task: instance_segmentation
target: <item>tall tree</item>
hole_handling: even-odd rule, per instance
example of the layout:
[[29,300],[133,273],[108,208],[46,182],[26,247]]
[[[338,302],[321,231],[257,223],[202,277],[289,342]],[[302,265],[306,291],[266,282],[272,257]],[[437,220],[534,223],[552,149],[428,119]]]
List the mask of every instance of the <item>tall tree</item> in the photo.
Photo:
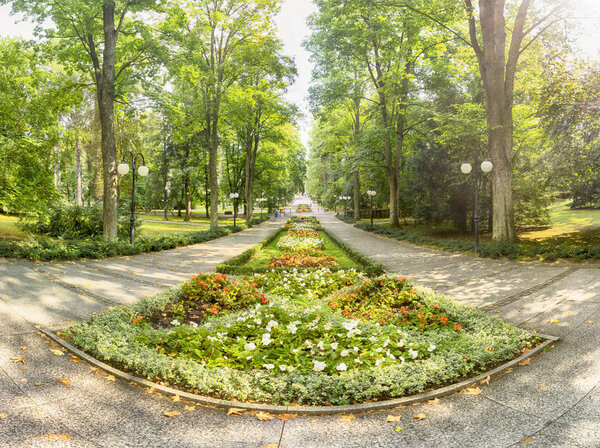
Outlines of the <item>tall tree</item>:
[[43,26],[48,19],[53,23],[54,29],[45,29],[44,34],[50,39],[57,39],[61,44],[52,47],[65,61],[70,63],[82,71],[87,71],[91,77],[95,86],[101,127],[104,194],[103,195],[103,224],[104,240],[109,241],[117,239],[118,207],[118,193],[117,154],[114,132],[114,111],[115,99],[125,92],[117,92],[118,82],[129,76],[133,67],[148,58],[148,46],[151,41],[149,28],[147,24],[148,18],[134,20],[129,17],[132,13],[158,9],[157,2],[153,0],[108,0],[96,1],[74,0],[0,0],[0,4],[12,3],[13,11],[24,13],[38,21]]

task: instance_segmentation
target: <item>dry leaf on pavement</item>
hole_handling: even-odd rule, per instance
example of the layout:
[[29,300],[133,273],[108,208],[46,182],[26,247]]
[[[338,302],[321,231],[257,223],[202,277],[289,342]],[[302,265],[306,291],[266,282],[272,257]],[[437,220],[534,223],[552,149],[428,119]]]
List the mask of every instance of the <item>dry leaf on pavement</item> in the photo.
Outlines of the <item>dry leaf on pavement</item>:
[[343,415],[345,416],[341,416],[341,418],[337,421],[344,422],[349,422],[355,419],[355,416],[353,415]]
[[589,320],[585,322],[589,324],[592,325],[596,322]]
[[185,407],[184,405],[185,410],[192,411],[196,409],[196,407],[194,406],[190,406],[186,405]]
[[418,413],[413,415],[413,419],[419,420],[423,420],[427,417],[425,413]]
[[519,366],[522,366],[529,365],[532,359],[533,358],[528,358],[523,361],[518,363]]
[[402,417],[402,415],[388,415],[386,419],[386,422],[397,422],[401,421]]
[[273,443],[271,444],[265,445],[259,448],[276,448],[278,447],[278,443]]
[[485,384],[489,385],[491,378],[492,377],[488,375],[484,380],[480,381],[480,384]]
[[180,397],[179,394],[176,394],[170,397],[173,402],[178,402],[180,401]]
[[244,409],[236,408],[229,408],[227,414],[227,416],[231,416],[229,415],[236,416],[242,416],[242,415],[245,411]]
[[23,351],[27,351],[28,349],[29,348],[25,346],[21,346],[20,349]]
[[164,415],[171,418],[175,418],[182,414],[178,411],[164,411]]
[[50,350],[54,355],[59,356],[64,356],[64,352],[60,351],[62,350],[54,349],[50,349]]
[[71,380],[64,378],[57,380],[57,382],[61,383],[65,386],[69,386],[71,384]]
[[469,387],[469,388],[462,390],[462,393],[466,395],[479,395],[484,391],[478,387]]
[[439,398],[434,398],[436,399],[428,400],[428,404],[432,406],[435,405],[436,405],[440,402]]
[[299,415],[297,414],[278,414],[277,417],[280,420],[285,421],[293,419],[297,417]]
[[11,361],[12,359],[14,363],[19,363],[26,364],[26,360],[25,357],[11,357]]
[[0,418],[4,419],[8,417],[8,414],[4,413],[0,413]]
[[256,416],[258,420],[263,421],[269,421],[274,419],[274,416],[272,415],[261,411],[261,412],[256,413]]
[[529,438],[524,438],[520,440],[520,443],[525,444],[527,444],[533,442],[534,440],[533,438],[527,437]]
[[548,389],[548,387],[543,386],[539,388],[541,389],[539,390],[543,391],[547,391]]

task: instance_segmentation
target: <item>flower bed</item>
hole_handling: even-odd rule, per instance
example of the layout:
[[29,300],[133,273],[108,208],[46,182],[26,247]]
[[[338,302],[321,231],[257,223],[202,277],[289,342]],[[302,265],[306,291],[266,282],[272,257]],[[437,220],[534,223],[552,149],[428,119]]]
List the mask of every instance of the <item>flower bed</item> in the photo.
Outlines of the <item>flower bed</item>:
[[[381,277],[369,279],[356,275],[354,283],[333,296],[326,296],[326,291],[295,301],[268,293],[285,291],[285,283],[296,284],[295,292],[303,282],[308,289],[322,285],[327,272],[309,277],[297,270],[292,281],[287,273],[274,273],[242,279],[216,274],[200,275],[185,285],[144,300],[130,308],[122,307],[93,316],[90,322],[73,327],[64,334],[70,341],[97,357],[143,376],[199,393],[226,399],[247,400],[277,404],[343,404],[400,397],[484,371],[486,367],[512,358],[537,341],[529,333],[416,286],[402,278]],[[353,278],[351,274],[339,275],[340,287]]]
[[312,211],[310,207],[306,204],[300,204],[299,206],[298,204],[297,211],[299,213],[311,213]]

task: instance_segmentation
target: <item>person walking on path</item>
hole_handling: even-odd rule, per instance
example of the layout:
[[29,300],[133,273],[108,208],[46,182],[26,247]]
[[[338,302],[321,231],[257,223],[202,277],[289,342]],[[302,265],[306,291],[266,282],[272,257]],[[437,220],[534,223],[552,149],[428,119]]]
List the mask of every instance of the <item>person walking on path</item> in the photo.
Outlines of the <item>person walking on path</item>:
[[276,209],[275,208],[274,214],[274,218],[277,219],[279,215],[279,211]]

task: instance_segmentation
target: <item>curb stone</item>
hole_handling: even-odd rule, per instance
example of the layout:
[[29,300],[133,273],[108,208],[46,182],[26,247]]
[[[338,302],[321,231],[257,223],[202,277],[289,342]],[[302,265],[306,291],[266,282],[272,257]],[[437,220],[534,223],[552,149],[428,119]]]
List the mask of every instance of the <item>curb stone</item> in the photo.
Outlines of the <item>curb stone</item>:
[[223,409],[235,408],[251,411],[260,411],[274,414],[291,413],[306,415],[322,415],[355,414],[390,409],[400,406],[405,406],[450,395],[485,380],[489,376],[495,376],[504,372],[526,359],[535,356],[551,345],[559,341],[559,337],[552,336],[536,333],[531,334],[546,340],[541,344],[529,351],[491,370],[476,376],[448,386],[419,394],[395,399],[351,405],[323,406],[286,406],[239,402],[214,398],[181,391],[134,376],[106,364],[87,354],[65,341],[52,331],[48,329],[40,328],[40,331],[78,357],[126,382],[134,383],[140,386],[154,389],[163,395],[168,396],[178,395],[182,398],[198,404]]

